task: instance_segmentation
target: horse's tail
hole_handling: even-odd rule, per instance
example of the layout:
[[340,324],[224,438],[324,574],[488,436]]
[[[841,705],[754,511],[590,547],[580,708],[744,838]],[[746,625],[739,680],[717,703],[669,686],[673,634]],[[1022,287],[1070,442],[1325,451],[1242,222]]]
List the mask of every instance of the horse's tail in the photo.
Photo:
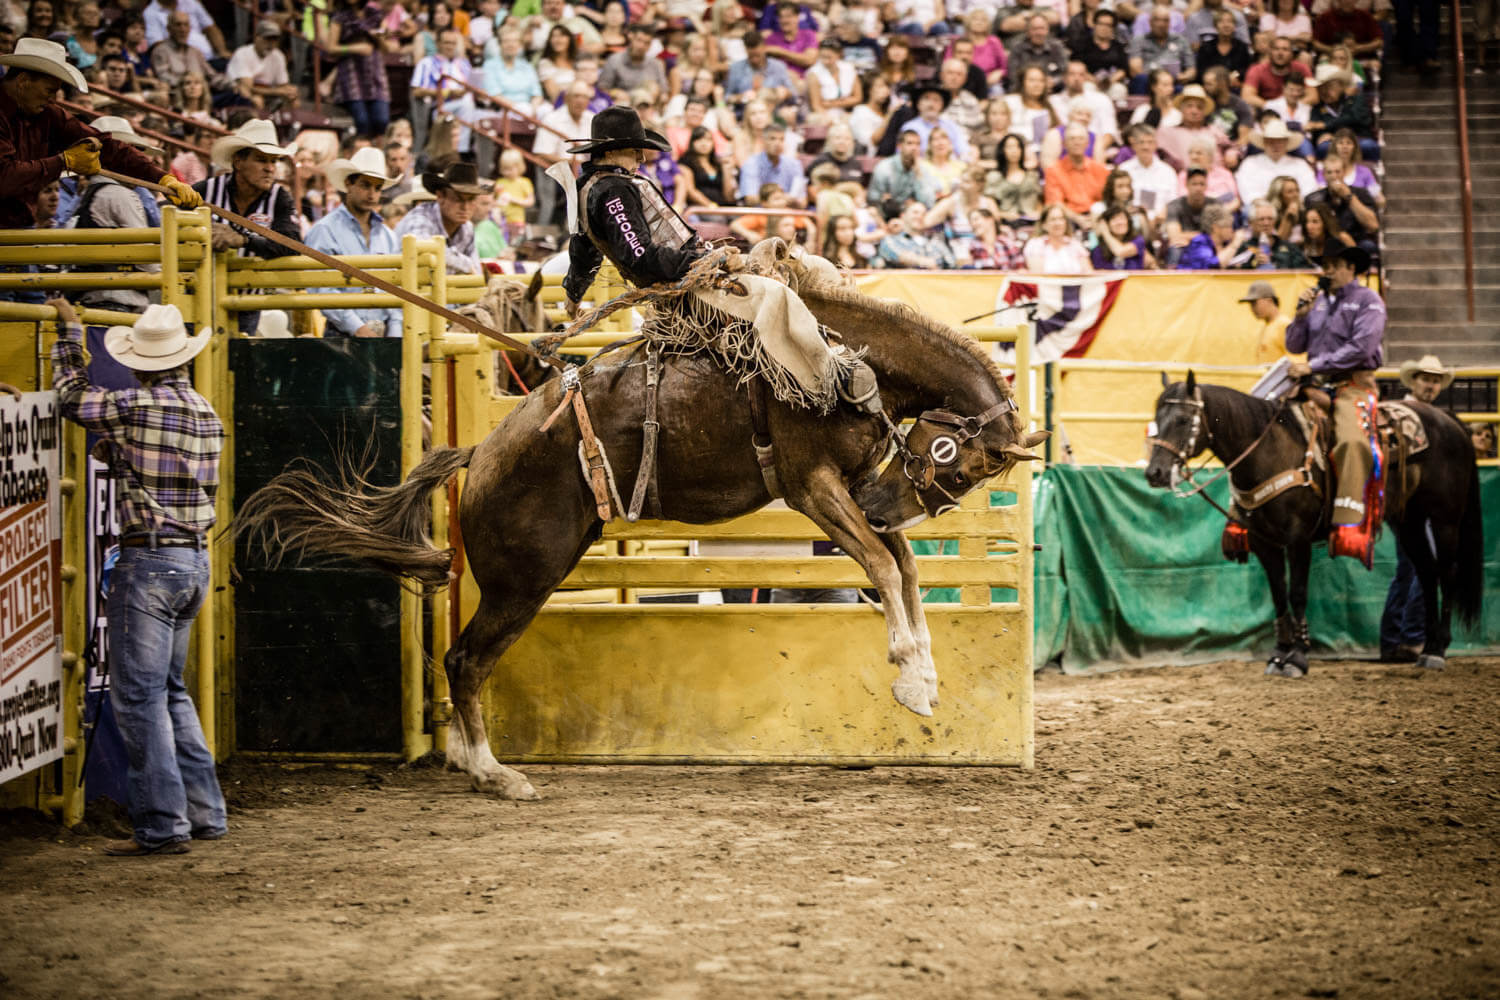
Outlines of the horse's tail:
[[427,453],[403,483],[388,487],[374,486],[356,470],[344,467],[337,482],[306,463],[289,467],[249,497],[235,517],[234,533],[259,545],[273,568],[289,556],[298,563],[309,557],[360,561],[392,575],[414,579],[427,591],[446,586],[454,550],[434,548],[430,538],[431,512],[428,494],[469,463],[473,447],[435,449]]
[[1460,620],[1464,625],[1472,627],[1477,623],[1481,611],[1484,586],[1484,559],[1486,550],[1483,538],[1483,518],[1480,499],[1479,473],[1471,448],[1468,463],[1469,487],[1463,514],[1460,521],[1456,572],[1454,580],[1454,595],[1455,609]]

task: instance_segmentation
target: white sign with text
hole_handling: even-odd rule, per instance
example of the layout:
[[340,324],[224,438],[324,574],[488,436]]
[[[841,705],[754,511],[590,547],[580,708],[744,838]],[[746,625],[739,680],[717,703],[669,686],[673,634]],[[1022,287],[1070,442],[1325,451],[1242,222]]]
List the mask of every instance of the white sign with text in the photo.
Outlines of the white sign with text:
[[54,392],[35,392],[16,397],[0,392],[0,782],[7,781],[59,758],[62,754],[61,565],[61,508],[59,490],[61,463],[61,426]]

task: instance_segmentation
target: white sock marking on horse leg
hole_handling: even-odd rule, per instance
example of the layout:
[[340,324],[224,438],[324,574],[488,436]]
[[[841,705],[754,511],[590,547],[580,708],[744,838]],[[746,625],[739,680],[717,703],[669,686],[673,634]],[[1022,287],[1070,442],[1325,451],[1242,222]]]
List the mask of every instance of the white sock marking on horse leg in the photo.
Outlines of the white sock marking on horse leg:
[[926,682],[922,673],[923,666],[917,641],[912,633],[900,591],[899,578],[894,585],[887,581],[885,586],[878,586],[888,630],[888,658],[898,666],[898,676],[892,687],[893,695],[898,703],[918,715],[930,716],[932,711]]

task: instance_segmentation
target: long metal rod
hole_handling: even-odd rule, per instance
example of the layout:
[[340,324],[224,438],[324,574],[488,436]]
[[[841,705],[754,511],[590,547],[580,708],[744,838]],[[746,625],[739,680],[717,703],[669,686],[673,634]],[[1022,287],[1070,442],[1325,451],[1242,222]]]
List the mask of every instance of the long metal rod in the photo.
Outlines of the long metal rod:
[[99,92],[118,101],[159,116],[169,118],[181,123],[221,136],[229,134],[229,129],[219,123],[202,119],[192,118],[168,108],[157,105],[135,96],[114,91],[98,83],[90,83],[90,92]]
[[1461,6],[1458,0],[1453,0],[1451,15],[1455,50],[1456,96],[1459,142],[1459,160],[1462,200],[1465,261],[1465,279],[1468,322],[1473,323],[1476,319],[1474,266],[1475,268],[1472,174],[1470,157],[1467,100],[1465,80],[1466,72],[1463,42]]
[[[513,349],[529,355],[555,368],[561,369],[566,366],[556,358],[544,355],[527,344],[494,330],[479,322],[376,276],[269,228],[258,224],[230,210],[209,203],[211,211],[225,220],[339,271],[347,276],[385,292],[439,316],[447,321],[493,339]],[[174,194],[165,187],[102,169],[100,174],[128,185],[141,186],[169,196]]]

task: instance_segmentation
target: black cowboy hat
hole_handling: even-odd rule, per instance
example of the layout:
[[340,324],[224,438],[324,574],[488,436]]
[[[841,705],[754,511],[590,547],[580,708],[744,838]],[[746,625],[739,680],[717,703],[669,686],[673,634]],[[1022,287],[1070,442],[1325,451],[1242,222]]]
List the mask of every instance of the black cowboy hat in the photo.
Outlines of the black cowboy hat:
[[1356,274],[1363,274],[1369,271],[1372,263],[1371,255],[1364,249],[1356,245],[1344,247],[1334,254],[1325,257],[1325,263],[1330,264],[1336,260],[1343,261],[1351,265]]
[[569,140],[574,144],[570,152],[577,154],[594,154],[623,149],[652,149],[662,152],[670,151],[671,145],[665,137],[644,127],[637,112],[631,107],[613,106],[597,112],[592,121],[590,140]]
[[451,190],[459,194],[474,196],[484,193],[486,188],[480,183],[476,166],[462,161],[455,161],[448,164],[441,173],[430,171],[424,171],[421,176],[422,185],[427,192],[436,194],[445,189]]
[[909,84],[905,89],[906,96],[913,107],[917,105],[921,97],[928,93],[934,93],[941,98],[944,110],[948,107],[952,98],[950,94],[934,78],[927,81]]

